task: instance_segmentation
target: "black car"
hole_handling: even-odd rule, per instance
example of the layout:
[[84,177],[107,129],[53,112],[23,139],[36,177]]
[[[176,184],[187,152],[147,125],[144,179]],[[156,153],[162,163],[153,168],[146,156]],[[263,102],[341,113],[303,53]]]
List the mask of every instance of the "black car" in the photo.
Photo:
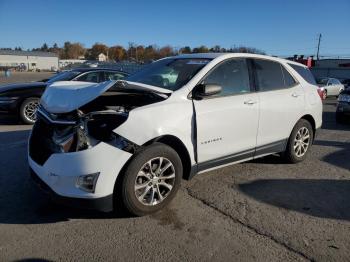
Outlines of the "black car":
[[336,121],[339,123],[343,123],[347,122],[350,123],[350,89],[348,88],[341,92],[338,98],[338,103],[336,111]]
[[94,82],[98,83],[110,80],[117,80],[125,78],[129,74],[127,73],[112,69],[100,68],[85,68],[81,69],[76,69],[59,73],[48,79],[37,82],[15,84],[3,85],[0,86],[0,112],[4,112],[17,115],[25,124],[34,124],[36,117],[36,110],[39,103],[39,100],[46,87],[54,82],[61,81],[75,81]]

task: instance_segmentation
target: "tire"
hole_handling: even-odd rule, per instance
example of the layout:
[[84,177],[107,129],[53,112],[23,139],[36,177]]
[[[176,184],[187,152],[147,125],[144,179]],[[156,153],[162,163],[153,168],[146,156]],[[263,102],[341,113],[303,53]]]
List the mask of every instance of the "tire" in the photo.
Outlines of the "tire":
[[20,119],[23,123],[31,125],[35,123],[36,119],[36,111],[39,104],[39,98],[31,97],[33,98],[28,98],[23,101],[20,107],[19,112],[19,117]]
[[[314,133],[310,122],[304,119],[300,119],[294,127],[288,140],[287,146],[285,151],[283,155],[285,159],[288,163],[297,163],[303,161],[306,157],[312,144],[314,136]],[[300,141],[304,141],[303,145]],[[306,138],[308,133],[308,138]],[[307,146],[304,144],[307,143]],[[305,136],[302,135],[305,134]]]
[[[136,154],[127,167],[123,176],[120,189],[121,192],[116,192],[122,199],[124,207],[132,214],[138,216],[142,216],[156,212],[168,205],[173,198],[180,187],[183,171],[181,160],[175,150],[164,144],[158,143],[154,143],[144,149]],[[158,168],[161,161],[161,157],[162,159],[161,169]],[[170,185],[172,189],[168,189]],[[163,175],[160,174],[164,171]],[[168,167],[164,169],[167,165]]]
[[324,90],[323,93],[323,100],[326,100],[327,96],[327,90]]

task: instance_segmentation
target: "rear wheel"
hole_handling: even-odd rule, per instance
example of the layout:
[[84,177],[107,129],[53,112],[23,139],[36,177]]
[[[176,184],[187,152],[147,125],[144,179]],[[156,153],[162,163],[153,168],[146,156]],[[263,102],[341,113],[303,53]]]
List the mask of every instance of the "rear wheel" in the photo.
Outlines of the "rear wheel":
[[31,97],[33,98],[28,98],[23,101],[19,110],[19,116],[21,120],[22,121],[26,124],[34,124],[36,120],[36,112],[39,105],[39,98]]
[[136,155],[125,170],[120,194],[124,205],[130,213],[139,216],[145,215],[156,212],[166,206],[174,197],[180,186],[182,175],[182,164],[180,158],[174,149],[168,146],[160,143],[156,143],[147,147]]
[[293,129],[291,134],[289,138],[286,150],[284,154],[285,159],[290,163],[295,163],[300,162],[304,160],[312,144],[313,138],[314,133],[311,125],[308,121],[304,119],[300,119]]

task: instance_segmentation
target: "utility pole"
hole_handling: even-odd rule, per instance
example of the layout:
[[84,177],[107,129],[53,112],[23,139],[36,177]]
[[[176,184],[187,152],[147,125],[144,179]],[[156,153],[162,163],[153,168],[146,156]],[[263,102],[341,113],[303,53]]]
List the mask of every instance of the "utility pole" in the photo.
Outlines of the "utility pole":
[[319,54],[320,44],[322,35],[321,32],[318,36],[318,40],[317,53],[316,58],[317,56],[317,60],[319,60]]

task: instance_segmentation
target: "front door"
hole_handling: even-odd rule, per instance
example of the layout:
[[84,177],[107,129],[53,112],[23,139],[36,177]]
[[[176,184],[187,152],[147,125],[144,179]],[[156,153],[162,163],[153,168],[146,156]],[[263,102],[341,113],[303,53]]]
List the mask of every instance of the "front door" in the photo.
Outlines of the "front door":
[[251,91],[247,62],[246,59],[237,58],[224,61],[211,70],[202,82],[204,84],[213,84],[220,85],[222,89],[221,93],[213,97],[194,101],[197,130],[197,150],[199,167],[199,171],[228,163],[250,158],[254,155],[258,125],[258,118],[259,114],[258,109],[258,97],[256,93]]

